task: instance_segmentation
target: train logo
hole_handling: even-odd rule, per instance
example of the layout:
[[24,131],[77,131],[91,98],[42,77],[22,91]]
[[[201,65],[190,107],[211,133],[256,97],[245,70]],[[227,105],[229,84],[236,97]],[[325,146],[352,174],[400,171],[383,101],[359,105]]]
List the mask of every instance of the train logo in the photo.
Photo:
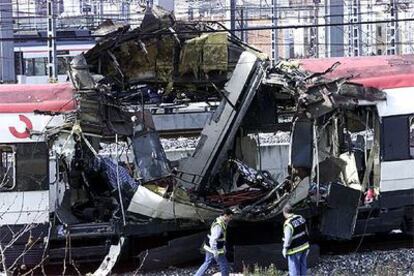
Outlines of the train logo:
[[18,131],[15,127],[9,127],[9,130],[12,135],[17,138],[22,139],[28,138],[30,136],[30,132],[33,128],[33,125],[29,118],[24,115],[19,115],[19,120],[23,122],[26,126],[24,131],[22,132]]

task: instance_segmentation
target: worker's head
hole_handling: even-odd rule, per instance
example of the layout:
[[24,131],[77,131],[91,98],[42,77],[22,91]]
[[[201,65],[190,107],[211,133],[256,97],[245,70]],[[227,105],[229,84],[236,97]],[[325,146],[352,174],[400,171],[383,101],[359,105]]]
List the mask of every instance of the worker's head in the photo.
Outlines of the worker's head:
[[287,218],[291,216],[293,212],[292,206],[289,203],[287,204],[283,207],[283,214],[285,218]]
[[224,219],[225,222],[229,222],[232,218],[234,214],[234,213],[231,209],[227,208],[223,210],[223,214],[222,215]]

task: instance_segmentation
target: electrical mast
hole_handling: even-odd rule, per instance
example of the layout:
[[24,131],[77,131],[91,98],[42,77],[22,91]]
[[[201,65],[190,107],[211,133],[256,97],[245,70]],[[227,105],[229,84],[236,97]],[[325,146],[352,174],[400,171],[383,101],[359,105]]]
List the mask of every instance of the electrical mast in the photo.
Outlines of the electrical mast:
[[278,51],[278,32],[277,27],[278,13],[277,4],[278,6],[277,0],[272,0],[271,19],[272,17],[272,37],[271,48],[272,60],[273,64],[276,64],[279,58]]
[[49,83],[56,83],[58,80],[57,76],[56,55],[56,31],[55,4],[55,0],[47,0],[47,21],[48,55],[48,67],[47,65],[48,77]]

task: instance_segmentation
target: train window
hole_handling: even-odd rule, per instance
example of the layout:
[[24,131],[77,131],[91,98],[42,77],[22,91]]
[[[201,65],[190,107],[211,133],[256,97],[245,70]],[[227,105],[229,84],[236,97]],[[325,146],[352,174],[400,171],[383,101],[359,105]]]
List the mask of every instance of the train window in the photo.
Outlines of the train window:
[[34,65],[34,75],[37,76],[42,76],[47,75],[47,70],[46,72],[47,64],[47,58],[43,58],[43,57],[41,58],[35,58],[33,59]]
[[410,134],[408,124],[410,122],[408,116],[393,116],[391,117],[384,117],[383,119],[381,135],[381,151],[383,160],[386,161],[407,160],[412,158],[410,154],[410,146],[409,142],[410,138]]
[[20,143],[16,145],[16,174],[17,184],[16,191],[26,191],[47,190],[49,183],[48,165],[49,159],[49,153],[48,148],[46,143],[41,142],[37,143]]
[[411,116],[410,119],[410,154],[411,158],[414,158],[414,116]]
[[15,186],[16,182],[15,175],[15,151],[14,147],[7,145],[0,145],[0,190],[12,190]]
[[67,64],[66,60],[67,58],[69,62],[71,58],[69,57],[58,57],[57,60],[58,58],[57,70],[59,75],[66,75],[67,71]]
[[24,59],[24,63],[25,75],[30,76],[42,76],[47,75],[47,58],[43,57],[39,57],[41,58],[30,58]]
[[29,76],[33,76],[34,74],[34,66],[33,59],[24,59],[24,75]]
[[21,52],[16,52],[14,53],[15,59],[15,74],[18,75],[23,75],[23,53]]

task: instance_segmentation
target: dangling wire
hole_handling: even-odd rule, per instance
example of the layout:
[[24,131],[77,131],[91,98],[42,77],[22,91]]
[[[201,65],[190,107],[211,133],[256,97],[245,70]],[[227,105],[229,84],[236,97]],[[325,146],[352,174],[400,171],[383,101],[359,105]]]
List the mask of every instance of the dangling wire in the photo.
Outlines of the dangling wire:
[[319,165],[319,159],[318,144],[317,129],[316,122],[315,120],[313,129],[314,143],[315,156],[314,158],[315,162],[316,178],[317,189],[316,200],[316,204],[318,207],[319,202],[320,192],[320,183],[319,176],[320,178]]
[[120,158],[118,155],[118,134],[115,134],[116,150],[116,175],[118,191],[120,204],[122,215],[123,221],[123,225],[126,226],[125,209],[124,211],[123,201],[120,184],[119,177],[119,162]]

